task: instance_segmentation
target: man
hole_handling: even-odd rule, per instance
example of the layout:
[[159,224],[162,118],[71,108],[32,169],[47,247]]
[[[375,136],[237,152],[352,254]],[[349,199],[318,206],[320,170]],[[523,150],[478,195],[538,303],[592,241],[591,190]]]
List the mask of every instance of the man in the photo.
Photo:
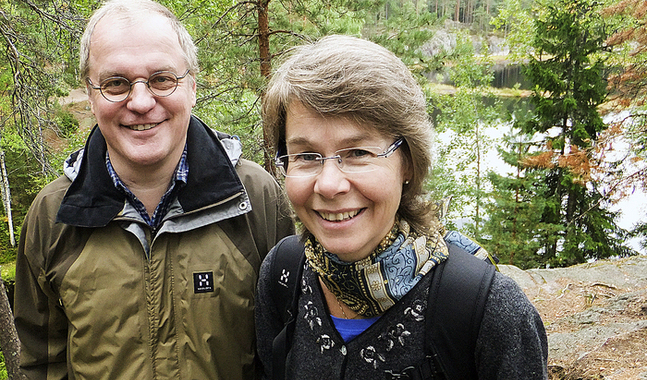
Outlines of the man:
[[240,145],[236,139],[214,132],[190,113],[196,101],[196,51],[189,34],[166,8],[149,0],[124,0],[108,2],[91,17],[81,43],[81,75],[87,86],[90,105],[99,125],[89,135],[85,148],[66,161],[65,175],[45,187],[34,201],[23,226],[17,262],[15,320],[22,344],[21,368],[29,379],[250,379],[256,377],[253,315],[255,286],[261,259],[279,239],[293,232],[292,221],[276,181],[259,166],[240,158]]

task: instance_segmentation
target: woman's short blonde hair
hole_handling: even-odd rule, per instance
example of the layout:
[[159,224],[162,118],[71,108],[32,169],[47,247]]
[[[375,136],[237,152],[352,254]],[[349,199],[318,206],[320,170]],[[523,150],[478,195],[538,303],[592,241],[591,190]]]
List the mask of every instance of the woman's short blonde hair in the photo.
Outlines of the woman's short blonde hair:
[[282,154],[286,151],[285,142],[285,131],[286,115],[291,102],[296,101],[322,115],[348,118],[361,126],[374,129],[384,137],[404,137],[405,143],[401,148],[406,161],[411,166],[412,174],[409,183],[404,185],[398,214],[421,232],[428,230],[436,225],[432,205],[423,198],[423,184],[431,163],[431,124],[427,111],[426,100],[421,88],[404,63],[390,51],[372,42],[351,36],[331,35],[312,43],[297,47],[287,60],[276,70],[267,87],[263,101],[263,118],[266,129],[272,134],[275,149]]
[[194,43],[192,38],[186,29],[172,12],[162,5],[152,0],[111,0],[105,2],[102,6],[93,13],[86,26],[80,45],[80,61],[79,66],[80,76],[84,81],[88,76],[90,68],[89,66],[90,44],[92,35],[96,26],[100,20],[109,15],[112,21],[119,20],[132,23],[135,23],[142,18],[150,17],[150,14],[156,13],[168,19],[173,29],[177,34],[179,43],[181,47],[188,68],[193,76],[198,72],[199,68],[197,56],[197,48]]

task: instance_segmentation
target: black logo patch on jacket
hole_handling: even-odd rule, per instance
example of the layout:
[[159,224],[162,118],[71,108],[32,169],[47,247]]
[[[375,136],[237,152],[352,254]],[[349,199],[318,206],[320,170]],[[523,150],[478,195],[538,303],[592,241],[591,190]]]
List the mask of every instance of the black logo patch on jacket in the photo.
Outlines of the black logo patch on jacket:
[[204,293],[214,292],[214,281],[213,272],[199,272],[197,273],[193,273],[194,291],[195,294]]

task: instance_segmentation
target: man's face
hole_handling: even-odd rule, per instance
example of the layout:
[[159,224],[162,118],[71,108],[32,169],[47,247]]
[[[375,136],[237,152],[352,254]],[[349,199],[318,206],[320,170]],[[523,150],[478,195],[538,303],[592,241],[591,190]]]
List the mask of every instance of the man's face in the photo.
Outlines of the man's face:
[[[88,88],[90,104],[100,129],[106,140],[111,160],[116,169],[127,167],[135,171],[150,171],[163,167],[175,167],[184,148],[192,108],[196,100],[196,86],[193,76],[189,75],[179,81],[178,87],[169,97],[154,96],[143,82],[132,86],[130,97],[120,102],[108,102],[98,90]],[[109,77],[119,76],[128,79],[131,83],[139,80],[146,81],[153,74],[160,71],[169,71],[179,77],[183,75],[188,69],[176,34],[167,20],[160,15],[153,15],[135,22],[115,21],[108,15],[97,24],[91,38],[89,62],[89,78],[96,87]]]

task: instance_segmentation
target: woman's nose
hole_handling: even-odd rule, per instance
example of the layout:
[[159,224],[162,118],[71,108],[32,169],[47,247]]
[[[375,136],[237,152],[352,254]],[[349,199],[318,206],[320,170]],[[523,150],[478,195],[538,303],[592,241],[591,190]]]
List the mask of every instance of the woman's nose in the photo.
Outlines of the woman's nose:
[[327,198],[332,198],[339,194],[345,193],[349,191],[351,185],[345,173],[341,171],[340,167],[337,160],[326,160],[323,164],[322,171],[317,175],[314,190],[315,192]]

